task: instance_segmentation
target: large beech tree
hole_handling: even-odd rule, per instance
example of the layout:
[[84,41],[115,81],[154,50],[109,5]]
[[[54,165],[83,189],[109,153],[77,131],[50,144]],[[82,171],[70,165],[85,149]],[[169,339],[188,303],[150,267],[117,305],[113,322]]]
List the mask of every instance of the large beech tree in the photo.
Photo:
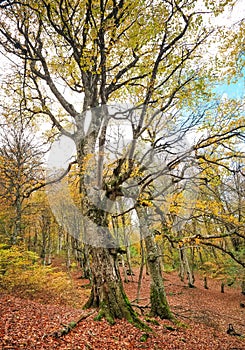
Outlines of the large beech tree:
[[[89,199],[84,167],[90,155],[99,148],[96,171],[96,185],[104,190],[104,197],[113,202],[118,197],[122,195],[121,187],[132,175],[135,170],[135,162],[137,146],[142,140],[144,133],[148,130],[152,150],[157,144],[157,134],[152,134],[151,126],[156,118],[169,118],[170,123],[174,123],[178,109],[184,105],[184,101],[188,98],[190,107],[200,98],[203,102],[208,95],[203,95],[205,77],[209,70],[204,68],[206,61],[199,58],[203,52],[202,48],[208,41],[213,30],[210,26],[206,28],[202,18],[207,9],[218,14],[230,1],[207,1],[202,13],[197,5],[198,1],[188,0],[163,0],[159,1],[143,0],[132,1],[124,0],[41,0],[37,2],[30,0],[5,0],[0,2],[1,9],[0,26],[0,40],[8,57],[17,57],[16,64],[23,67],[23,93],[26,109],[32,111],[36,117],[46,115],[59,133],[75,141],[77,153],[77,162],[80,169],[80,189],[82,196],[81,209],[84,217],[96,225],[92,228],[85,225],[83,235],[88,237],[91,229],[97,240],[88,248],[92,258],[92,292],[87,306],[99,307],[101,315],[112,321],[116,318],[125,318],[134,322],[139,322],[124,292],[118,268],[117,260],[118,248],[109,230],[109,211],[93,203]],[[127,151],[113,163],[112,175],[109,182],[104,177],[105,164],[104,153],[109,122],[111,116],[106,105],[112,102],[124,102],[125,100],[141,107],[139,117],[132,122],[132,141]],[[199,120],[193,117],[187,122],[182,117],[182,129],[186,131]],[[164,317],[171,317],[165,298],[159,298]],[[86,111],[91,111],[89,131],[87,129]],[[158,113],[152,116],[148,109],[153,107],[158,108]],[[177,159],[170,164],[173,168],[181,159]]]

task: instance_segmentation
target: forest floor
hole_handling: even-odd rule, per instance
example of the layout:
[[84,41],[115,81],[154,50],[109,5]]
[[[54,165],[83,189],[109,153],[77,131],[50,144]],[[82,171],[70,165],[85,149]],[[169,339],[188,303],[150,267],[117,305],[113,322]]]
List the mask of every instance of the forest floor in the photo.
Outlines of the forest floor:
[[[203,289],[203,282],[197,278],[195,283],[196,288],[189,288],[181,281],[176,273],[164,273],[166,291],[169,303],[175,316],[181,323],[177,325],[169,321],[157,319],[158,324],[148,323],[153,331],[148,335],[123,320],[117,321],[115,325],[111,326],[105,321],[95,321],[93,314],[81,320],[75,328],[68,334],[59,338],[54,337],[54,333],[70,322],[75,321],[82,315],[87,315],[88,311],[81,308],[65,306],[51,300],[45,300],[45,296],[36,300],[24,299],[13,295],[5,294],[0,295],[0,350],[58,349],[75,350],[81,349],[106,350],[146,349],[151,350],[163,349],[196,350],[202,349],[209,350],[245,350],[245,337],[231,336],[226,333],[229,324],[233,324],[235,331],[245,335],[245,309],[240,304],[244,305],[245,298],[238,289],[231,287],[225,287],[225,293],[220,293],[220,285],[217,281],[209,280],[209,289]],[[149,293],[150,277],[144,274],[141,291],[140,301],[145,307],[149,302]],[[80,279],[78,274],[74,274],[74,279],[81,292],[81,306],[90,293],[86,286],[87,281]],[[125,286],[129,300],[135,300],[137,289],[137,274]],[[141,315],[143,321],[146,315]]]

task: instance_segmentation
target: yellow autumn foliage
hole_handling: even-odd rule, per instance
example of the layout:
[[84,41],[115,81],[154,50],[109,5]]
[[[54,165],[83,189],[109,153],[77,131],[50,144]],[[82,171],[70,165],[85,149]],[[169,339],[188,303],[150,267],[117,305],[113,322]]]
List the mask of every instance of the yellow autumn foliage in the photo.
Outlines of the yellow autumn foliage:
[[67,304],[73,305],[78,293],[73,285],[73,283],[66,273],[57,270],[49,266],[44,266],[40,264],[38,255],[35,253],[16,246],[8,247],[2,244],[0,247],[0,292],[6,292],[13,293],[19,296],[32,298],[39,297],[53,301],[58,301]]

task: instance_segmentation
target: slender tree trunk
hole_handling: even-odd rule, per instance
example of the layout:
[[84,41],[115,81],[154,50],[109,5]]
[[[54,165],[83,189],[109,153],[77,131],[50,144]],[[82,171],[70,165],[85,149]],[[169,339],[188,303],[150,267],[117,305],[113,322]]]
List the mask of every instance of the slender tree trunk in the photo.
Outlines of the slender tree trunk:
[[204,276],[204,288],[207,289],[208,289],[207,276]]
[[143,240],[141,239],[140,245],[141,255],[141,262],[139,276],[138,280],[137,293],[136,301],[138,304],[140,297],[140,292],[142,281],[144,265],[145,265],[145,253],[143,244]]
[[245,276],[243,280],[242,279],[241,288],[241,292],[244,296],[245,294]]
[[182,254],[182,250],[183,249],[179,248],[179,263],[180,261],[179,275],[181,282],[184,282],[185,271],[184,266],[182,255],[184,254]]
[[123,231],[124,245],[126,248],[126,258],[128,269],[128,273],[131,277],[132,282],[133,280],[133,274],[131,260],[130,245],[130,241],[128,235],[126,231],[126,225],[124,216],[122,216],[122,227]]
[[128,273],[131,277],[131,281],[133,281],[133,278],[134,274],[132,268],[131,259],[131,255],[129,246],[127,246],[126,249],[126,258],[128,269],[127,268],[128,272]]
[[38,243],[37,245],[38,241],[38,230],[36,226],[34,228],[33,246],[33,249],[36,253],[38,250]]
[[148,259],[145,259],[146,271],[146,275],[148,276],[150,274],[149,269]]
[[160,246],[156,240],[156,243],[158,254],[160,258],[160,263],[161,271],[164,272],[164,261],[162,251],[163,250],[161,246],[161,244]]
[[18,241],[22,239],[22,202],[20,196],[19,189],[17,189],[16,194],[15,214],[14,227],[13,233],[11,239],[11,245],[13,245],[17,244]]
[[186,253],[186,249],[183,245],[179,251],[180,252],[179,257],[180,255],[180,275],[181,281],[184,281],[184,275],[186,271],[188,282],[188,286],[191,288],[195,287],[194,286],[194,277],[189,264],[188,258]]
[[86,244],[84,244],[81,250],[82,250],[81,255],[80,265],[82,269],[83,273],[82,278],[91,280],[91,270],[89,258],[89,246]]
[[41,248],[41,252],[40,256],[43,260],[43,264],[46,265],[48,261],[47,260],[48,255],[49,253],[50,235],[50,217],[44,213],[41,217],[42,222],[41,223],[42,227],[41,230],[42,240],[41,244],[42,244]]
[[162,275],[160,260],[160,258],[154,236],[152,232],[150,231],[147,218],[147,213],[145,208],[137,207],[136,211],[139,219],[141,234],[144,237],[146,248],[148,265],[151,278],[150,293],[151,309],[150,314],[153,316],[158,316],[163,319],[173,319],[166,297]]
[[121,255],[120,259],[121,257],[122,269],[124,277],[124,283],[128,283],[128,282],[127,267],[126,269],[124,258],[122,254]]
[[66,234],[66,266],[68,271],[70,270],[71,264],[71,245],[70,236],[67,232]]
[[49,227],[47,242],[47,249],[46,258],[45,256],[46,261],[45,265],[51,265],[52,261],[52,246],[51,231]]
[[64,233],[63,231],[63,227],[61,226],[58,227],[57,242],[57,251],[56,249],[57,255],[59,255],[62,249],[62,242]]

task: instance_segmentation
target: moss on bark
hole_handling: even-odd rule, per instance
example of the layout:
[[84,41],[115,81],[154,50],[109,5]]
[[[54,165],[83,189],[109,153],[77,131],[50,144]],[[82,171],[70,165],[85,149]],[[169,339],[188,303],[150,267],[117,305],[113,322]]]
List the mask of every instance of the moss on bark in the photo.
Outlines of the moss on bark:
[[150,315],[155,317],[159,316],[162,319],[166,319],[173,320],[174,318],[171,312],[168,304],[166,298],[165,291],[160,288],[152,284],[150,293],[151,307]]
[[92,288],[90,297],[84,308],[98,308],[99,312],[96,318],[98,320],[105,318],[110,324],[114,324],[116,319],[125,319],[137,327],[144,330],[151,330],[145,323],[141,321],[136,313],[133,309],[125,293],[121,279],[115,255],[110,253],[110,249],[100,247],[102,248],[93,248],[91,249],[93,261],[92,264]]
[[155,239],[153,233],[149,230],[148,215],[147,210],[141,207],[136,208],[140,224],[141,233],[144,238],[147,254],[147,260],[150,274],[151,278],[151,287],[150,294],[151,308],[150,315],[154,317],[158,316],[162,319],[168,319],[172,320],[174,319],[169,307],[166,297],[164,287],[161,268],[160,258],[159,253]]

